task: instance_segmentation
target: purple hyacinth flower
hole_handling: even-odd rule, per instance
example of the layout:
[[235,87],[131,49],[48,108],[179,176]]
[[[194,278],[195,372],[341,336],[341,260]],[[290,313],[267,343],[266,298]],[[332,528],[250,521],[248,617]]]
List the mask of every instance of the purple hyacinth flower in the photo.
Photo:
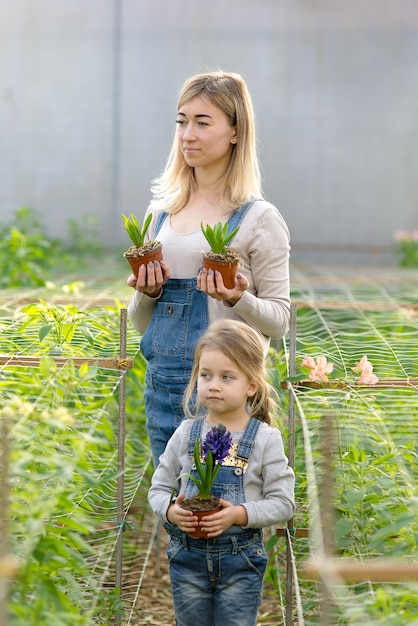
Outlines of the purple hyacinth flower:
[[221,465],[224,459],[228,456],[232,441],[231,433],[221,423],[217,426],[214,426],[208,433],[202,446],[202,454],[205,460],[206,460],[208,452],[211,451],[214,464],[218,464]]

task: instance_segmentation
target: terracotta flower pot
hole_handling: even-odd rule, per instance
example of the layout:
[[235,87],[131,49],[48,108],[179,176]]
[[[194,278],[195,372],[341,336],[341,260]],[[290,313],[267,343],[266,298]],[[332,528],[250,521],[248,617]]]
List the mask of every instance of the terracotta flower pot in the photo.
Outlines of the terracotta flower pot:
[[235,284],[235,279],[237,272],[239,261],[222,261],[208,258],[203,255],[203,267],[206,269],[211,269],[214,271],[218,271],[221,273],[225,287],[229,289],[233,288]]
[[147,252],[141,254],[141,249],[137,248],[133,246],[124,253],[124,257],[126,258],[130,265],[132,272],[134,276],[138,276],[138,272],[141,265],[147,265],[151,261],[161,261],[163,257],[162,256],[162,248],[161,243],[158,247],[154,248]]
[[207,532],[203,530],[200,526],[200,520],[204,517],[209,516],[221,510],[222,509],[221,505],[216,508],[209,511],[193,511],[193,515],[197,517],[199,525],[198,525],[193,533],[187,533],[190,537],[195,538],[207,538]]
[[[208,499],[202,499],[198,494],[183,501],[180,507],[193,512],[193,515],[197,517],[199,524],[202,517],[208,516],[221,510],[222,508],[219,504],[219,500],[216,496],[210,495]],[[207,538],[207,533],[201,529],[200,525],[198,525],[193,533],[186,533],[193,538]]]

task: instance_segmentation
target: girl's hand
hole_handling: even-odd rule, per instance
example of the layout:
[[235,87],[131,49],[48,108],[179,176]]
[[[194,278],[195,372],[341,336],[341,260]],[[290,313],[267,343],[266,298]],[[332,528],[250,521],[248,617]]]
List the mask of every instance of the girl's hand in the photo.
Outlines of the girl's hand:
[[178,526],[181,531],[186,532],[192,532],[196,529],[198,525],[198,521],[197,517],[193,516],[193,513],[182,508],[180,505],[183,501],[185,497],[185,494],[180,494],[177,498],[175,502],[170,505],[167,511],[167,518],[169,522],[173,524]]
[[127,285],[136,289],[136,290],[149,296],[150,297],[156,297],[160,294],[162,286],[167,282],[171,275],[169,267],[164,261],[156,262],[151,262],[147,265],[141,265],[138,272],[138,277],[131,274],[127,280]]
[[245,526],[248,522],[248,519],[246,510],[242,505],[236,506],[232,505],[230,502],[220,498],[220,505],[224,508],[220,511],[202,518],[200,524],[201,529],[208,533],[208,538],[216,537],[227,530],[233,525]]
[[223,282],[220,272],[209,269],[202,268],[199,272],[197,279],[197,288],[211,297],[220,301],[228,301],[232,306],[236,304],[241,297],[243,292],[249,288],[249,282],[242,274],[238,273],[235,280],[235,286],[231,289],[226,288]]

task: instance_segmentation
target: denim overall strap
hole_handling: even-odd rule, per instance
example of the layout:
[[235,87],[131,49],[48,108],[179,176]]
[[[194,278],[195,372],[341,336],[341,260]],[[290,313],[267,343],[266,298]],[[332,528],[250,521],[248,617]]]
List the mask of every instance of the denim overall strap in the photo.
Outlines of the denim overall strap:
[[[240,207],[232,213],[228,220],[228,229],[227,233],[230,233],[236,228],[240,225],[248,210],[249,210],[256,200],[256,198],[245,203]],[[233,239],[229,242],[230,244]]]
[[157,237],[158,233],[160,230],[164,222],[168,215],[168,213],[166,212],[162,212],[158,215],[155,228],[155,234],[154,238]]
[[261,422],[257,419],[251,416],[249,421],[244,432],[244,434],[239,443],[237,454],[236,456],[244,460],[248,461],[249,458],[253,449],[256,435]]
[[196,439],[201,436],[202,426],[205,418],[199,419],[194,419],[190,433],[188,447],[188,454],[191,458],[193,455]]

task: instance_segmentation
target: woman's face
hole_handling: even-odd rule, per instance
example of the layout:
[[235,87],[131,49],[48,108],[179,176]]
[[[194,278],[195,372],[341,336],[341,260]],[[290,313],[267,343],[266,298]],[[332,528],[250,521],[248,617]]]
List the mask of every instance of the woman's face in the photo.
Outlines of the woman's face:
[[196,96],[181,106],[177,115],[177,135],[180,149],[188,165],[195,168],[207,168],[219,170],[220,176],[227,169],[230,159],[233,146],[236,142],[236,129],[230,125],[227,115],[203,96]]

